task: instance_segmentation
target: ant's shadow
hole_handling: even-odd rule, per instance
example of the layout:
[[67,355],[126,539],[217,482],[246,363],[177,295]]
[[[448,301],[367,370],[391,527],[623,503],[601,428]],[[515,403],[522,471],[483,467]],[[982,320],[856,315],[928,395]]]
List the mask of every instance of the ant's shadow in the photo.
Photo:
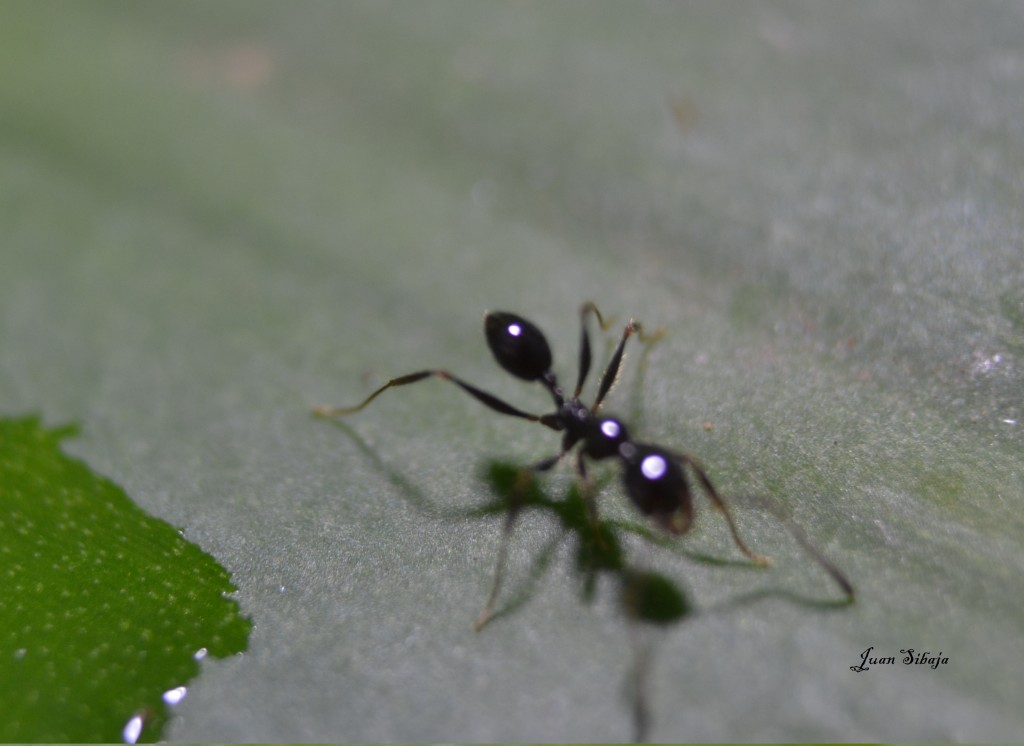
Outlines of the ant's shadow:
[[[673,580],[661,574],[637,568],[628,561],[621,537],[627,534],[696,563],[739,571],[763,571],[762,567],[749,562],[717,557],[684,549],[679,544],[641,524],[596,518],[589,510],[578,482],[571,484],[563,498],[552,498],[541,488],[536,473],[511,464],[489,462],[482,474],[491,491],[492,499],[476,507],[456,509],[439,506],[398,469],[386,463],[353,429],[340,422],[333,422],[414,509],[430,519],[452,521],[499,517],[506,522],[491,596],[476,625],[477,629],[494,620],[512,616],[531,601],[562,544],[571,543],[575,560],[574,571],[580,581],[581,600],[588,604],[594,597],[599,575],[610,577],[618,589],[618,605],[629,625],[633,662],[627,674],[625,692],[629,701],[634,742],[646,742],[652,720],[646,692],[654,659],[654,639],[693,615],[724,614],[768,600],[782,600],[808,610],[827,612],[844,608],[852,603],[852,592],[842,599],[811,597],[778,586],[742,593],[702,610],[694,610],[685,592]],[[528,570],[498,606],[493,607],[500,588],[507,546],[517,516],[528,510],[544,512],[559,529],[532,557]],[[800,531],[780,509],[762,502],[810,552],[817,553]]]
[[[561,546],[568,543],[573,547],[576,573],[581,580],[581,598],[588,602],[593,598],[597,577],[603,573],[615,575],[625,587],[636,577],[645,574],[627,561],[621,537],[630,534],[650,545],[700,565],[744,572],[766,572],[764,568],[745,560],[725,558],[687,549],[676,539],[655,531],[638,522],[598,518],[595,526],[578,484],[572,484],[563,498],[551,498],[534,482],[526,492],[515,487],[515,480],[525,470],[509,464],[491,461],[482,472],[492,494],[491,500],[475,507],[457,508],[440,506],[399,469],[388,463],[354,429],[343,422],[335,420],[330,423],[348,437],[361,453],[411,507],[430,519],[445,521],[459,521],[516,515],[529,510],[547,514],[558,530],[533,556],[525,575],[490,616],[491,621],[514,614],[531,600]],[[686,615],[723,613],[769,600],[781,600],[808,610],[830,611],[850,606],[853,597],[836,598],[810,596],[777,585],[742,593],[699,611],[687,606]],[[745,502],[775,515],[810,552],[816,552],[780,507],[762,498],[748,498]],[[672,583],[673,592],[682,597],[684,593]]]

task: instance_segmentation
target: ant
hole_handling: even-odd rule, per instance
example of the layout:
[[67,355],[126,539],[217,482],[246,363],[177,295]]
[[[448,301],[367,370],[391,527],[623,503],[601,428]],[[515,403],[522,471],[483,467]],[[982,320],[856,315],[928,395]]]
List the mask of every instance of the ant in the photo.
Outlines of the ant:
[[[685,469],[691,470],[711,504],[722,514],[740,551],[756,565],[767,566],[769,559],[750,550],[741,537],[727,505],[710,480],[701,464],[690,455],[633,439],[621,419],[598,414],[621,369],[626,343],[635,333],[643,343],[661,338],[662,330],[646,336],[639,321],[629,319],[599,383],[597,395],[589,407],[579,398],[591,368],[592,356],[587,320],[594,314],[603,331],[610,328],[595,304],[589,301],[580,308],[581,328],[577,382],[573,394],[567,398],[552,369],[552,352],[544,335],[536,325],[516,314],[498,311],[485,314],[484,330],[491,352],[502,369],[522,380],[540,383],[551,395],[556,410],[543,416],[526,412],[442,369],[423,370],[389,380],[355,407],[317,407],[313,414],[322,417],[344,416],[361,411],[387,389],[411,384],[433,377],[453,383],[486,406],[501,414],[521,418],[563,433],[560,452],[532,465],[527,472],[544,472],[550,470],[578,445],[574,466],[585,486],[584,495],[591,523],[598,527],[596,503],[587,481],[586,460],[618,459],[625,491],[638,510],[670,534],[682,535],[691,527],[694,511],[691,488]],[[501,583],[507,543],[516,513],[511,511],[506,524],[491,596],[475,625],[478,630],[489,620]],[[852,601],[855,590],[842,573],[798,534],[797,539],[832,576]]]

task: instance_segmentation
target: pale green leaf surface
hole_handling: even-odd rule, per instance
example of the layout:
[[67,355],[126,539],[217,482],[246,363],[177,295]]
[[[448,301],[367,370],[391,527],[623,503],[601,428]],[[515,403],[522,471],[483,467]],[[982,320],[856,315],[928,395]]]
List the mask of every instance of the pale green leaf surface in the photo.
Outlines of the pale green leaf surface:
[[[479,326],[485,308],[521,311],[548,332],[564,383],[574,380],[578,304],[590,298],[621,323],[631,315],[668,330],[641,371],[633,354],[607,407],[628,417],[639,435],[698,455],[735,508],[748,542],[776,562],[767,572],[699,561],[705,555],[738,561],[725,528],[705,504],[683,555],[636,544],[630,550],[682,585],[697,614],[659,639],[649,687],[655,740],[1016,740],[1021,732],[1024,602],[1022,432],[1024,413],[1024,17],[1018,4],[892,3],[500,4],[448,3],[22,3],[5,4],[0,36],[0,412],[83,425],[66,449],[118,484],[147,512],[174,525],[230,572],[242,610],[255,624],[245,655],[207,662],[165,734],[174,741],[622,740],[630,735],[622,687],[632,658],[628,632],[607,592],[582,605],[567,550],[557,551],[526,602],[476,635],[470,627],[488,592],[501,520],[456,517],[487,498],[478,473],[491,456],[527,462],[553,453],[556,435],[498,416],[438,380],[387,393],[342,428],[309,417],[313,404],[352,404],[390,376],[439,365],[526,408],[543,408],[544,393],[508,378],[492,363]],[[777,499],[857,584],[858,603],[838,610],[813,604],[836,593],[775,521],[741,499],[761,493]],[[539,516],[522,521],[510,554],[510,596],[523,584],[554,528]],[[849,671],[869,645],[885,656],[906,648],[947,655],[949,664]],[[601,493],[606,516],[635,518],[613,479]]]

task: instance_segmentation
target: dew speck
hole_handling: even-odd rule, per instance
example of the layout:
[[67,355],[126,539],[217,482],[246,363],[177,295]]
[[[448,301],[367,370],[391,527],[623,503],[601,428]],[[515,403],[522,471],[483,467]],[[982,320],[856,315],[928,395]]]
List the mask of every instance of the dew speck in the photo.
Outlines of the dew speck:
[[142,715],[137,713],[131,717],[125,725],[122,731],[122,739],[124,743],[132,744],[136,744],[142,732],[144,723],[144,719]]
[[186,686],[178,686],[164,692],[162,696],[164,702],[172,706],[179,704],[185,697],[188,691]]

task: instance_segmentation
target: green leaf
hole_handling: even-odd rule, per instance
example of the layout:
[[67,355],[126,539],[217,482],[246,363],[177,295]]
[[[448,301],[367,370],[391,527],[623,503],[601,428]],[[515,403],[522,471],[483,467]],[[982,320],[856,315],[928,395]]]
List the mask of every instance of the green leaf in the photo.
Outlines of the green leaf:
[[16,420],[0,419],[0,573],[5,585],[0,601],[0,693],[4,706],[0,740],[58,742],[156,740],[167,719],[168,704],[181,701],[207,653],[218,658],[245,650],[250,625],[224,595],[234,590],[226,571],[169,525],[144,514],[120,488],[60,452],[59,442],[75,428],[44,429],[35,417]]
[[[503,614],[477,634],[471,627],[487,600],[504,520],[480,468],[493,459],[528,465],[558,452],[557,434],[493,412],[437,377],[389,391],[335,426],[310,416],[315,405],[354,405],[393,376],[440,367],[528,412],[551,406],[543,391],[504,374],[486,349],[481,320],[485,309],[519,312],[546,333],[562,386],[575,384],[580,303],[592,299],[615,325],[595,342],[588,401],[609,348],[630,316],[667,333],[645,356],[631,340],[620,382],[605,402],[637,438],[694,455],[731,506],[744,541],[774,564],[756,569],[735,549],[724,521],[698,496],[694,529],[663,547],[645,540],[613,465],[592,467],[602,517],[618,528],[624,558],[683,591],[690,614],[653,635],[647,691],[652,739],[674,741],[995,741],[1019,739],[1023,617],[1024,267],[1024,79],[1019,49],[1024,23],[1014,4],[816,3],[517,3],[29,2],[5,3],[0,52],[0,412],[82,424],[67,453],[120,486],[146,514],[175,526],[231,573],[239,606],[255,627],[247,654],[205,663],[164,733],[172,741],[579,741],[629,738],[632,718],[623,690],[635,653],[613,580],[599,573],[591,604],[582,603],[576,557],[552,511],[525,511],[510,541]],[[852,606],[777,516],[786,516],[858,589]],[[870,646],[880,656],[941,651],[948,665],[852,668]],[[569,495],[570,460],[538,481],[550,499]]]

